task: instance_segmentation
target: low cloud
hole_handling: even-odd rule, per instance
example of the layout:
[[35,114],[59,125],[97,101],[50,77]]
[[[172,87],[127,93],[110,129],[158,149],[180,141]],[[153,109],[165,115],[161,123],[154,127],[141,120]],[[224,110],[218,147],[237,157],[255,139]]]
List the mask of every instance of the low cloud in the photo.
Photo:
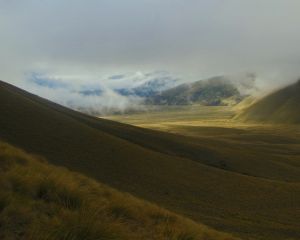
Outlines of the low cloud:
[[33,93],[48,99],[52,101],[74,109],[83,111],[88,113],[100,115],[109,114],[115,112],[121,113],[132,110],[141,110],[145,108],[142,104],[145,96],[138,94],[137,89],[139,89],[143,93],[147,91],[161,91],[180,83],[179,79],[164,71],[157,71],[145,73],[139,72],[127,73],[103,77],[98,79],[95,77],[90,77],[86,76],[86,79],[80,81],[77,79],[73,80],[70,76],[53,76],[43,73],[32,73],[27,75],[27,80],[22,83],[21,87]]
[[[257,74],[257,84],[262,89],[269,90],[296,80],[299,76],[300,50],[299,46],[300,36],[299,28],[300,16],[299,12],[300,0],[244,0],[228,0],[224,1],[216,0],[189,1],[173,0],[136,0],[120,1],[110,0],[64,1],[60,0],[44,1],[30,0],[26,1],[6,0],[0,2],[0,23],[1,39],[0,78],[18,86],[27,85],[27,90],[37,91],[34,86],[28,87],[28,73],[42,73],[51,79],[61,80],[75,87],[91,83],[111,86],[120,84],[119,88],[129,85],[135,86],[135,78],[126,76],[128,72],[136,74],[136,79],[149,78],[144,74],[154,72],[158,69],[163,69],[174,74],[184,81],[198,80],[214,76],[253,72]],[[39,93],[47,94],[44,90],[51,90],[54,86],[45,86]]]

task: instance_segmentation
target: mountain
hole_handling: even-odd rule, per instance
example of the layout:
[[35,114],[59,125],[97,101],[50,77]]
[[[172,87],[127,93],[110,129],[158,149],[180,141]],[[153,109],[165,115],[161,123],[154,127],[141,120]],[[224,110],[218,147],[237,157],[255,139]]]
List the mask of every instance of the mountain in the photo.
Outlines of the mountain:
[[240,114],[237,118],[246,121],[262,122],[275,123],[287,123],[300,124],[300,80],[296,83],[291,85],[277,91],[265,97],[258,101],[253,104]]
[[185,105],[197,103],[198,104],[214,106],[217,105],[229,105],[237,103],[243,99],[243,96],[233,82],[226,78],[222,76],[218,77],[214,77],[206,80],[202,80],[187,84],[183,84],[173,88],[166,90],[151,97],[146,100],[147,104],[162,105]]
[[147,97],[154,96],[154,95],[159,93],[164,90],[174,87],[174,85],[177,85],[178,79],[173,78],[168,76],[163,76],[161,77],[156,77],[140,84],[139,85],[132,88],[116,88],[115,91],[120,94],[124,96],[130,96]]
[[178,85],[179,79],[167,72],[161,71],[156,71],[145,73],[139,72],[123,74],[113,75],[109,77],[103,77],[103,79],[94,79],[89,81],[85,81],[85,84],[79,84],[75,81],[71,82],[70,79],[64,79],[64,77],[54,76],[49,76],[38,73],[31,73],[23,86],[36,94],[41,95],[54,102],[76,110],[95,115],[101,115],[134,111],[144,108],[141,104],[144,98],[154,95],[162,91]]
[[100,96],[102,95],[104,90],[103,90],[99,88],[97,89],[93,89],[81,90],[77,93],[84,95],[85,96]]
[[[300,174],[296,147],[293,155],[286,156],[278,149],[279,153],[272,155],[263,149],[264,145],[259,144],[253,152],[243,144],[228,142],[203,136],[198,138],[189,137],[145,129],[89,116],[69,109],[24,91],[4,82],[0,82],[0,138],[10,144],[47,159],[50,164],[65,167],[116,189],[146,200],[198,222],[245,239],[300,239],[300,216],[297,211],[300,207]],[[33,192],[23,192],[22,184],[12,176],[12,186],[22,201],[24,195],[29,198]],[[16,169],[20,178],[30,176],[29,172]],[[272,136],[264,136],[265,141],[274,140]],[[183,235],[179,239],[194,239]],[[62,211],[68,216],[73,216],[67,211]],[[123,214],[119,207],[115,212]],[[18,157],[14,160],[22,162]],[[47,213],[52,209],[44,209]],[[72,188],[77,189],[76,183]],[[38,207],[42,205],[29,205]],[[23,213],[29,210],[26,208]]]

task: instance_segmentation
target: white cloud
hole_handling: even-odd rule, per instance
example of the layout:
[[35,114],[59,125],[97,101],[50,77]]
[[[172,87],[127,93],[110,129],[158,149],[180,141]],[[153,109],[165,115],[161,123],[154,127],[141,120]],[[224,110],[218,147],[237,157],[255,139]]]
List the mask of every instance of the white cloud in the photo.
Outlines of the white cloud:
[[[114,111],[121,112],[129,110],[135,110],[144,108],[141,103],[143,102],[143,97],[135,92],[134,89],[141,87],[142,93],[154,91],[160,91],[180,83],[179,79],[171,75],[167,72],[162,71],[148,72],[146,73],[140,71],[136,72],[128,72],[123,74],[113,75],[108,75],[99,77],[88,75],[52,75],[45,73],[29,73],[25,81],[20,82],[20,87],[33,93],[60,104],[76,109],[82,110],[93,113],[102,114],[110,113]],[[122,89],[124,94],[122,96]]]
[[[216,75],[240,72],[257,72],[263,85],[272,87],[292,81],[299,75],[300,50],[298,46],[300,38],[299,26],[300,18],[298,11],[300,7],[300,0],[226,0],[190,0],[186,1],[176,0],[132,0],[124,1],[110,0],[64,1],[60,0],[44,1],[30,0],[26,1],[0,0],[0,30],[1,38],[0,79],[19,85],[23,84],[29,72],[44,72],[51,76],[61,77],[76,85],[90,81],[108,81],[107,76],[127,72],[137,72],[137,79],[144,78],[138,72],[149,72],[159,69],[164,69],[187,80],[196,80]],[[131,77],[126,84],[136,84]],[[110,79],[114,83],[124,84],[124,82]]]

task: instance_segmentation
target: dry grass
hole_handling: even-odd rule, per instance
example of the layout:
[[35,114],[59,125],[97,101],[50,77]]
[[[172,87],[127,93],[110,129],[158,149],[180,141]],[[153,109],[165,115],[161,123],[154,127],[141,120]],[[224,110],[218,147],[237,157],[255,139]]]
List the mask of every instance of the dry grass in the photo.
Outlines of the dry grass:
[[[154,130],[162,130],[166,133],[160,133],[161,138],[166,137],[166,141],[151,141],[158,143],[153,149],[167,153],[171,152],[208,165],[212,165],[225,170],[229,173],[238,173],[252,178],[255,182],[256,187],[244,186],[245,178],[240,175],[238,179],[231,181],[231,176],[221,177],[221,172],[215,174],[219,180],[220,188],[214,184],[215,194],[222,193],[222,201],[213,204],[211,209],[219,209],[214,213],[206,214],[211,216],[217,213],[222,213],[220,217],[201,221],[220,229],[230,232],[234,229],[238,229],[240,236],[253,239],[299,239],[299,224],[300,170],[300,125],[252,124],[241,122],[231,118],[238,109],[227,107],[215,107],[189,106],[185,107],[162,108],[147,112],[123,115],[106,116],[110,119]],[[225,207],[219,208],[228,196],[239,196]],[[210,176],[198,185],[203,186],[207,181],[211,182],[214,177]],[[201,194],[199,198],[195,199],[195,203],[203,202],[205,194]],[[265,184],[265,189],[259,193],[255,191]],[[292,199],[296,200],[296,205],[286,203]],[[179,142],[172,148],[170,144],[173,140]],[[211,201],[212,194],[205,202]],[[263,183],[265,179],[274,180]],[[230,181],[230,184],[225,186],[226,181]],[[172,138],[167,132],[174,134]],[[222,228],[226,225],[232,228]],[[281,193],[274,193],[280,189]],[[255,202],[253,208],[249,207]],[[143,142],[139,139],[135,142]],[[201,212],[206,212],[202,208]],[[221,225],[216,225],[217,221]],[[279,203],[274,204],[275,200]],[[233,209],[239,206],[237,210]]]
[[[172,123],[172,130],[192,137],[140,128],[102,119],[87,116],[42,99],[9,85],[0,82],[0,137],[7,142],[26,150],[46,157],[49,162],[81,173],[124,192],[128,192],[140,198],[154,202],[160,206],[224,232],[228,232],[246,239],[266,239],[279,240],[300,238],[300,160],[300,142],[293,129],[287,129],[290,133],[286,136],[277,135],[277,129],[270,129],[270,135],[263,128],[246,131],[232,128],[230,119],[234,113],[229,109],[211,107],[203,109],[196,106],[186,109],[173,109],[137,116],[148,123],[170,127],[163,124],[164,119]],[[75,211],[83,203],[75,200],[76,194],[66,198],[62,191],[52,196],[41,187],[39,193],[43,202],[53,202],[57,205],[65,200],[68,211]],[[111,210],[113,216],[131,216],[117,206]],[[17,180],[14,188],[19,189]],[[8,162],[4,169],[10,168]],[[180,238],[187,238],[185,233]],[[0,205],[5,206],[5,200]]]
[[300,106],[300,80],[296,83],[288,86],[272,93],[261,99],[253,104],[248,108],[245,109],[242,113],[237,116],[237,119],[247,122],[273,123],[286,124],[300,124],[300,114],[299,110]]
[[5,143],[0,143],[0,166],[1,170],[0,187],[0,239],[43,239],[51,240],[58,239],[71,240],[84,239],[88,240],[103,239],[136,239],[175,240],[218,239],[229,240],[234,238],[226,234],[220,233],[182,217],[167,211],[157,206],[138,199],[128,194],[121,193],[107,186],[87,178],[77,173],[71,172],[63,168],[55,167],[48,164],[42,159],[31,156]]

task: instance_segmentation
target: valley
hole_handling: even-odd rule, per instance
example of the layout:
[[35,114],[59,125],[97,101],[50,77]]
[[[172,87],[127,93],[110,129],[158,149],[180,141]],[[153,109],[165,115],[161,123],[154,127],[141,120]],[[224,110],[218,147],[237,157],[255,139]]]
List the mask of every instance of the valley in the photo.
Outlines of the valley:
[[300,1],[247,0],[151,1],[130,0],[126,1],[68,1],[64,0],[38,1],[0,1],[1,58],[0,71],[0,240],[300,240],[300,96],[299,43]]
[[1,139],[25,150],[44,157],[52,164],[62,166],[85,175],[119,190],[157,204],[169,210],[185,216],[220,231],[226,232],[243,239],[295,239],[299,237],[300,182],[299,145],[299,133],[291,126],[272,126],[254,125],[233,120],[234,109],[226,107],[201,107],[193,106],[189,108],[177,107],[163,113],[157,111],[143,115],[114,116],[113,119],[141,126],[143,128],[114,121],[96,118],[66,108],[23,91],[5,83],[1,83],[0,108]]

